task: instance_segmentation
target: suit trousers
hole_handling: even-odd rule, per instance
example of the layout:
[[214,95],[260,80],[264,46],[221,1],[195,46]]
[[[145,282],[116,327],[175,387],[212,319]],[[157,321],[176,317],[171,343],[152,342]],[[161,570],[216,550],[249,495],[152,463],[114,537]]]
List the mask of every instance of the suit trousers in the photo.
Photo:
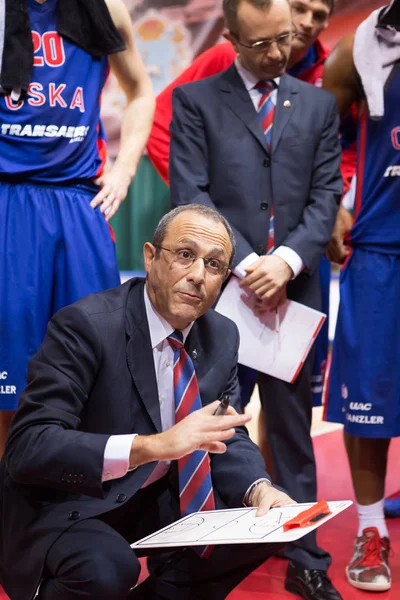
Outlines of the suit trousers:
[[[272,458],[274,482],[286,489],[290,496],[298,502],[314,502],[317,498],[316,467],[312,441],[310,433],[312,416],[312,405],[311,376],[315,352],[311,352],[295,382],[291,384],[258,372],[257,379],[262,407],[265,413],[267,436]],[[326,552],[317,546],[315,531],[286,546],[285,556],[307,569],[327,570],[331,562],[331,556]]]
[[167,475],[157,482],[141,490],[130,500],[121,506],[96,518],[84,520],[73,525],[62,534],[49,550],[46,560],[42,583],[39,589],[39,600],[70,600],[88,598],[114,600],[138,599],[159,600],[217,600],[225,598],[235,586],[280,547],[275,544],[216,546],[208,559],[200,558],[192,549],[180,549],[175,552],[169,552],[146,581],[135,588],[140,572],[139,554],[132,550],[130,544],[179,518],[179,501],[171,486],[171,478]]

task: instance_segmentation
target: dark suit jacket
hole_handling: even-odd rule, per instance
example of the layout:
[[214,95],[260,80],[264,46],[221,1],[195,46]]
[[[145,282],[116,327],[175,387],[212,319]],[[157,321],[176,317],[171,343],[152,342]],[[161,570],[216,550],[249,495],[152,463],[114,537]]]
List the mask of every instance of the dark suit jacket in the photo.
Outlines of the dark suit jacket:
[[275,246],[285,245],[293,249],[302,258],[307,270],[300,279],[306,279],[316,271],[332,231],[342,190],[342,181],[340,171],[340,148],[338,140],[338,119],[335,98],[330,93],[298,80],[286,74],[281,77],[272,133],[272,154],[268,151],[259,118],[236,67],[232,65],[228,70],[215,76],[181,86],[173,93],[173,117],[171,125],[170,179],[172,200],[175,205],[198,203],[214,207],[227,218],[234,230],[237,244],[235,266],[252,252],[264,254],[267,247],[271,201],[274,205]]
[[[101,479],[105,446],[110,435],[133,433],[148,435],[161,431],[161,421],[153,357],[143,295],[144,280],[134,279],[120,287],[90,296],[58,312],[51,321],[43,344],[29,365],[28,385],[21,397],[19,407],[12,425],[5,455],[0,468],[0,485],[1,493],[0,570],[1,582],[13,600],[27,600],[33,596],[41,576],[44,559],[49,548],[62,532],[79,520],[93,517],[117,507],[122,498],[127,501],[137,492],[157,464],[145,464],[120,479],[102,484]],[[211,310],[194,323],[186,344],[187,351],[198,350],[194,362],[203,405],[208,404],[225,392],[230,393],[233,405],[239,406],[239,393],[236,372],[238,333],[234,323]],[[212,476],[217,503],[233,506],[241,506],[245,491],[256,479],[266,476],[264,464],[257,447],[251,442],[245,428],[239,428],[235,436],[229,441],[227,454],[212,456]]]

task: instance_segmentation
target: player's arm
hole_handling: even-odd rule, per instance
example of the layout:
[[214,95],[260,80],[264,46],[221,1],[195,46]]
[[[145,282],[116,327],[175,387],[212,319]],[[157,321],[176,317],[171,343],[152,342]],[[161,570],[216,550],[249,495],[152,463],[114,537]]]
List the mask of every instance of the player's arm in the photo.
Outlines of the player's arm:
[[353,102],[360,102],[361,98],[356,72],[354,65],[353,57],[354,35],[344,37],[330,54],[325,63],[323,74],[323,87],[331,92],[335,95],[341,119],[348,113]]
[[[353,103],[360,104],[362,99],[359,86],[357,82],[357,77],[353,57],[354,35],[350,35],[342,39],[329,56],[326,61],[323,74],[323,87],[331,92],[335,95],[340,116],[345,117],[349,112]],[[349,249],[344,245],[344,240],[351,228],[353,221],[351,213],[341,205],[340,205],[331,239],[328,245],[326,253],[329,260],[341,264],[344,262],[349,254]]]
[[96,182],[101,185],[102,189],[92,202],[92,207],[101,204],[101,210],[106,216],[107,220],[111,219],[127,195],[128,188],[135,174],[151,129],[155,105],[155,99],[150,79],[134,42],[131,19],[127,9],[122,0],[105,0],[115,25],[124,39],[126,46],[126,50],[109,56],[110,67],[126,96],[127,102],[121,127],[120,148],[113,167]]

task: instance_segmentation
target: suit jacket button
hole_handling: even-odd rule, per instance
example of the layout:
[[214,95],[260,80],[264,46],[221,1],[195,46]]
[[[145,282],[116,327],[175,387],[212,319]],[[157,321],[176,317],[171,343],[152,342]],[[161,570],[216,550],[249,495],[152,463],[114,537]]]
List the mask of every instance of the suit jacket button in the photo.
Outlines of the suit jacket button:
[[261,210],[266,211],[268,208],[268,204],[266,202],[262,202],[260,205]]
[[270,164],[271,162],[269,158],[265,158],[263,162],[263,166],[266,167],[270,167]]
[[119,494],[118,494],[116,498],[116,502],[121,503],[125,501],[126,501],[127,497],[125,494],[121,493]]
[[258,254],[262,255],[265,254],[265,247],[263,245],[259,245],[258,244],[257,249]]
[[78,520],[80,517],[80,512],[76,510],[72,511],[71,511],[69,515],[68,520]]

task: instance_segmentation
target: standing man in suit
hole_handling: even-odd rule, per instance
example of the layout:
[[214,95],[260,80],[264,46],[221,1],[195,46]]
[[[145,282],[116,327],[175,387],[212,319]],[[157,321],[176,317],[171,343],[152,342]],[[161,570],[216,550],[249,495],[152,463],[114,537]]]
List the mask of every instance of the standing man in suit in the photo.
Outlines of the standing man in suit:
[[[342,189],[337,109],[332,95],[285,74],[293,32],[289,3],[285,0],[224,0],[224,12],[229,33],[225,34],[239,55],[230,68],[221,74],[177,88],[174,93],[170,166],[171,192],[175,203],[181,205],[194,202],[217,208],[229,221],[235,233],[237,251],[233,272],[244,277],[241,286],[257,295],[259,311],[274,310],[288,297],[314,308],[320,308],[319,263],[333,228]],[[298,501],[316,500],[316,469],[310,430],[312,409],[311,378],[312,354],[293,385],[261,374],[258,379],[262,406],[266,413],[267,431],[277,481]],[[341,597],[326,575],[331,556],[317,546],[314,534],[287,548],[286,554],[290,559],[285,585],[288,590],[314,600],[337,600]],[[274,236],[268,236],[272,213],[275,221]]]
[[[294,502],[285,494],[272,486],[257,446],[251,442],[243,425],[250,419],[234,411],[240,404],[237,374],[238,331],[234,323],[211,310],[234,258],[234,236],[226,220],[215,210],[201,206],[181,207],[163,217],[152,240],[143,247],[147,280],[134,279],[117,288],[88,297],[58,312],[50,322],[45,340],[29,367],[28,383],[14,419],[4,458],[0,466],[1,512],[0,582],[13,600],[30,600],[39,584],[39,600],[69,600],[84,598],[115,600],[125,599],[138,580],[140,565],[129,544],[188,513],[216,508],[258,506],[260,516],[270,508]],[[130,592],[129,599],[209,599],[218,600],[226,597],[235,586],[274,551],[274,544],[247,547],[217,546],[207,561],[190,550],[178,551],[161,564],[148,580]],[[229,393],[232,405],[226,416],[214,416],[219,403],[216,399]]]

